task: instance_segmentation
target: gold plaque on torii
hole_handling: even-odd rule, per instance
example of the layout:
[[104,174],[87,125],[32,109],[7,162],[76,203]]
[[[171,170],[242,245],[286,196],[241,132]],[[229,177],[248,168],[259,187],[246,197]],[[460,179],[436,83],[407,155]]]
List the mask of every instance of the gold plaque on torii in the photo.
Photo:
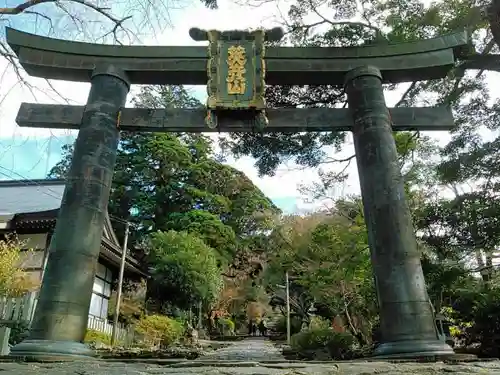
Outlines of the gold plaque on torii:
[[238,116],[237,112],[252,120],[257,128],[263,128],[267,123],[267,118],[265,114],[266,105],[264,96],[265,90],[265,40],[280,40],[284,32],[279,28],[270,30],[240,31],[219,31],[215,30],[205,31],[198,29],[191,29],[190,33],[194,40],[209,40],[207,71],[208,80],[207,85],[207,125],[212,128],[217,127],[217,116],[226,115],[228,111],[232,111],[232,116]]

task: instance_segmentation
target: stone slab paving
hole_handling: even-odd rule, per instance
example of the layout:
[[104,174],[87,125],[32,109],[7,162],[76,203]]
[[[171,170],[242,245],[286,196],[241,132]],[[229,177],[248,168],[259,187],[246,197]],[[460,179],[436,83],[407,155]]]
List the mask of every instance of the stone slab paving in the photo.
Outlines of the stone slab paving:
[[419,364],[415,363],[394,364],[383,362],[332,363],[326,364],[275,364],[246,367],[207,366],[199,367],[182,367],[178,368],[140,363],[98,362],[79,362],[42,364],[26,363],[0,363],[0,374],[5,375],[162,375],[191,375],[195,374],[204,375],[347,375],[366,375],[370,374],[387,375],[427,375],[450,374],[458,375],[481,374],[500,374],[500,362],[478,362],[463,364],[423,363]]
[[266,361],[286,361],[281,353],[281,352],[272,342],[261,337],[256,337],[234,342],[234,344],[224,348],[219,349],[197,359],[196,361],[229,360],[236,361],[253,361],[257,362]]
[[492,361],[445,364],[441,362],[435,363],[393,363],[378,361],[356,361],[312,363],[304,362],[286,362],[280,352],[271,342],[260,339],[252,339],[239,342],[193,361],[173,362],[171,360],[146,362],[127,362],[96,360],[80,361],[61,363],[26,363],[0,362],[0,375],[162,375],[280,375],[366,375],[370,374],[387,375],[427,375],[450,374],[462,375],[477,374],[488,374],[500,375],[500,361]]

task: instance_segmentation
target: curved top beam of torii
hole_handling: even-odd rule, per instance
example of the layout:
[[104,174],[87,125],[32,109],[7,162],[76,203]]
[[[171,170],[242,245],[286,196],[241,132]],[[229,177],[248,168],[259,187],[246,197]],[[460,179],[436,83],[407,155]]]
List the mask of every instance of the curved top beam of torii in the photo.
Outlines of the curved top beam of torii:
[[[135,46],[106,45],[67,41],[39,36],[23,32],[7,27],[7,41],[17,55],[22,66],[32,76],[70,81],[90,81],[92,72],[97,64],[108,64],[123,68],[132,84],[178,84],[207,85],[207,48],[203,46]],[[384,81],[394,83],[443,78],[454,65],[455,59],[465,55],[468,49],[468,36],[464,31],[431,39],[399,44],[374,45],[359,47],[270,47],[266,49],[266,85],[312,85],[319,84],[342,85],[345,73],[361,65],[374,65],[381,70]]]

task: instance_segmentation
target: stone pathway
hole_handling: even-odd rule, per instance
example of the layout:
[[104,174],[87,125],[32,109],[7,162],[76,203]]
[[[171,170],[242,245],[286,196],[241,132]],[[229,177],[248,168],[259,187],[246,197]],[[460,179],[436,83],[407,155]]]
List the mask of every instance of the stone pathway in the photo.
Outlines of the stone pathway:
[[475,374],[492,375],[500,374],[500,362],[479,362],[463,364],[423,363],[419,364],[415,363],[394,364],[383,362],[332,363],[318,364],[296,363],[288,363],[241,367],[236,367],[232,364],[223,364],[199,367],[193,363],[189,366],[184,365],[175,367],[176,365],[165,366],[142,363],[95,362],[73,362],[69,363],[36,364],[30,363],[0,363],[0,374],[5,375],[162,375],[263,375],[367,375],[371,374],[386,375],[436,375],[440,374],[463,375]]
[[232,345],[193,361],[176,362],[166,361],[162,363],[155,361],[132,362],[104,361],[91,360],[83,362],[51,363],[12,363],[0,362],[0,375],[162,375],[293,375],[367,375],[371,374],[386,375],[426,375],[449,374],[464,375],[477,374],[500,375],[500,361],[488,361],[450,364],[438,363],[397,363],[361,361],[320,363],[294,362],[286,362],[277,348],[275,348],[271,342],[257,338],[237,342]]
[[228,347],[219,349],[197,359],[196,361],[212,361],[217,360],[246,361],[258,362],[267,361],[281,361],[286,362],[280,351],[272,342],[261,337],[255,337],[236,342]]

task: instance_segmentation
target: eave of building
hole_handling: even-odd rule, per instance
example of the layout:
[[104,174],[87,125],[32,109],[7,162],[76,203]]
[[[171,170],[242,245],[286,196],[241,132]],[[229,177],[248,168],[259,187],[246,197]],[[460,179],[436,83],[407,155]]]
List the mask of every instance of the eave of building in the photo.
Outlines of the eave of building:
[[[54,229],[56,222],[59,209],[43,211],[38,212],[24,213],[14,215],[10,215],[10,221],[6,214],[4,220],[0,219],[5,226],[5,229],[12,231],[35,232],[47,232]],[[103,235],[101,243],[100,256],[116,267],[120,267],[122,250],[118,247],[110,240]],[[129,273],[139,275],[144,277],[148,277],[147,272],[141,269],[139,262],[129,255],[126,256],[125,271]],[[112,237],[116,240],[116,235]]]
[[11,227],[18,229],[30,229],[49,230],[54,228],[56,222],[59,209],[50,210],[35,212],[15,214],[11,221]]
[[[118,266],[120,266],[121,262],[122,250],[116,246],[109,240],[103,236],[101,244],[101,250],[100,255],[104,257],[109,261]],[[138,261],[129,255],[126,255],[125,271],[131,272],[136,274],[140,274],[141,276],[148,277],[147,271],[142,270],[140,265]]]

